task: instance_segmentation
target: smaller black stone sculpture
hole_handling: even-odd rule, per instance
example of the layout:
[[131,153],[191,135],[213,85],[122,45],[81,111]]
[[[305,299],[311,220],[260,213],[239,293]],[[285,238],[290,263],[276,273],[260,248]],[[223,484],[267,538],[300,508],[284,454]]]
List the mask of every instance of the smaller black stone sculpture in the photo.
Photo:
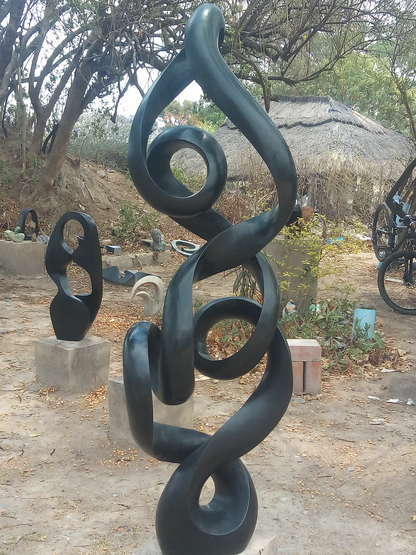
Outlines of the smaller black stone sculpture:
[[[20,228],[21,232],[25,234],[25,240],[32,240],[33,232],[37,238],[39,234],[39,230],[38,215],[34,209],[24,209],[20,214],[17,226]],[[27,216],[30,214],[31,218],[34,225],[34,230],[29,233],[26,233],[25,229]]]
[[137,271],[125,270],[124,275],[120,275],[119,267],[115,266],[109,266],[111,267],[103,268],[102,274],[103,279],[109,282],[121,285],[133,286],[136,282],[144,277],[153,275],[146,273]]
[[[68,212],[61,217],[52,233],[47,249],[45,259],[46,270],[59,289],[50,306],[50,315],[57,339],[72,341],[79,341],[84,338],[91,326],[98,312],[101,303],[103,291],[101,251],[96,224],[92,218],[86,214],[75,212]],[[72,261],[85,270],[89,274],[91,281],[91,294],[72,295],[69,287],[66,270]],[[73,252],[63,239],[63,228],[70,220],[76,220],[83,226],[84,236],[78,238],[79,245]]]

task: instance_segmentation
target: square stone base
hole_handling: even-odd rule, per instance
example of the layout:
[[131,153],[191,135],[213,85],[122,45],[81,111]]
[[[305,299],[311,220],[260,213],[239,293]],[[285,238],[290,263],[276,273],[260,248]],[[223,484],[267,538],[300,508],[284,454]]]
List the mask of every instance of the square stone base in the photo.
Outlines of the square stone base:
[[[240,555],[278,555],[278,545],[276,536],[265,537],[255,533],[247,548]],[[134,551],[132,555],[162,555],[157,539],[154,536]]]
[[[134,442],[130,429],[126,404],[123,375],[108,379],[108,386],[109,417],[110,427],[110,437],[112,440],[123,439]],[[194,394],[184,404],[172,406],[163,404],[153,394],[153,405],[154,421],[180,427],[193,429],[194,401]]]
[[21,243],[15,243],[11,241],[0,240],[0,266],[4,272],[16,275],[38,276],[44,274],[44,263],[46,247],[45,243],[36,243],[29,241],[24,241]]
[[51,337],[35,340],[34,345],[36,373],[37,381],[46,385],[58,385],[61,393],[72,394],[92,391],[108,383],[110,355],[110,343],[105,339],[90,335],[87,335],[82,341],[71,341],[59,340],[55,337]]

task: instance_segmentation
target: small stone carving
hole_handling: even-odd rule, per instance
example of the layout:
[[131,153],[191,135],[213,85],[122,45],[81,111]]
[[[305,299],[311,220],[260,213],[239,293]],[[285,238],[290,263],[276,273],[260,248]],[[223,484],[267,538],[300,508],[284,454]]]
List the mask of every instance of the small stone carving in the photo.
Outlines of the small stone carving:
[[[155,315],[160,309],[162,305],[164,293],[164,286],[163,282],[159,277],[150,275],[139,280],[132,289],[131,298],[132,299],[136,296],[141,297],[144,305],[143,312],[144,315],[149,316]],[[152,299],[150,295],[144,290],[139,288],[146,284],[151,284],[154,288],[154,298]]]
[[7,229],[4,233],[4,238],[8,241],[12,241],[16,243],[21,243],[23,242],[25,238],[25,234],[21,233],[21,229],[20,227],[16,227],[14,231],[8,230]]
[[152,241],[149,246],[152,250],[157,251],[165,251],[167,246],[163,239],[161,231],[158,229],[153,229],[151,233],[152,239]]

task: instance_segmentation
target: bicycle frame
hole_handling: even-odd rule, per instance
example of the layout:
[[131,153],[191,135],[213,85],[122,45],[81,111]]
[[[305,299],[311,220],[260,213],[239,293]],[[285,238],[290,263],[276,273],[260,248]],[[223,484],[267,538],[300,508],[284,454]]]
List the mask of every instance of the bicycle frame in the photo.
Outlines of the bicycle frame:
[[391,223],[383,232],[386,238],[386,253],[384,257],[393,252],[400,250],[406,237],[405,231],[407,226],[403,221],[407,213],[405,206],[400,200],[398,193],[411,176],[416,166],[416,157],[407,167],[391,189],[386,198],[385,203],[378,206],[376,210],[373,225],[373,242],[376,255],[380,260],[378,252],[378,237],[380,233],[377,224],[377,219],[382,210],[390,210],[389,221],[391,218]]

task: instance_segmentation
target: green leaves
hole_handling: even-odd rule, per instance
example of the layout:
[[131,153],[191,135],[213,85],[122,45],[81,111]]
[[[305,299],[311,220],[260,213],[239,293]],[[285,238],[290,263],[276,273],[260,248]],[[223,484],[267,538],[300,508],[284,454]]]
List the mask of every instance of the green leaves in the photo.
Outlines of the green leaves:
[[340,297],[330,301],[321,301],[311,306],[302,314],[298,314],[293,318],[282,318],[281,324],[286,336],[292,338],[316,339],[321,345],[326,369],[341,371],[348,366],[352,366],[360,361],[364,361],[369,354],[376,351],[386,353],[387,346],[380,334],[375,332],[372,340],[368,339],[367,331],[368,327],[361,329],[354,326],[353,315],[357,303],[345,297]]

